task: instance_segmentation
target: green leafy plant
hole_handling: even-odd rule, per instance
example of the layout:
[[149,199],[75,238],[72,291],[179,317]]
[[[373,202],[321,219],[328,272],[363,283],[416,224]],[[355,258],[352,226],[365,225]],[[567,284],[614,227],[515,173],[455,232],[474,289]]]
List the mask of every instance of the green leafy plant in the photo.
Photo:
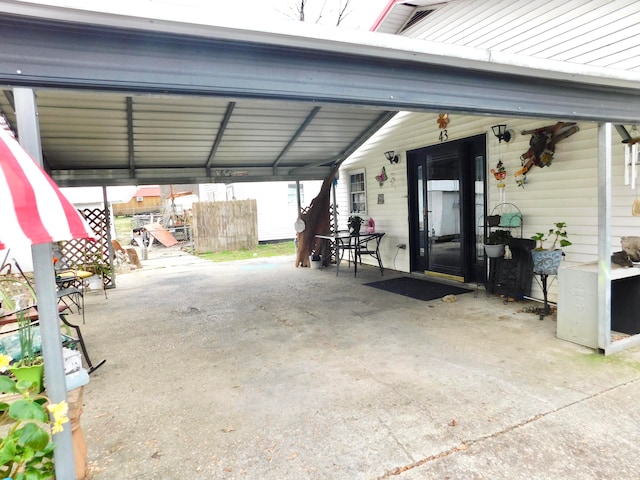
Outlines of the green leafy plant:
[[54,478],[55,472],[53,458],[55,446],[51,435],[62,431],[64,423],[68,422],[68,406],[65,401],[58,404],[48,404],[47,396],[31,394],[29,390],[31,383],[12,379],[4,373],[12,358],[6,355],[0,355],[0,392],[8,395],[0,396],[0,424],[10,423],[5,436],[0,436],[0,477],[15,480],[41,480]]
[[111,268],[109,264],[101,261],[98,258],[94,257],[93,261],[85,266],[86,270],[102,277],[107,276],[111,273]]
[[568,239],[568,235],[566,231],[566,222],[558,222],[554,224],[554,228],[549,229],[548,233],[538,232],[530,238],[538,242],[539,242],[536,250],[545,250],[544,245],[545,242],[553,240],[551,247],[546,250],[555,250],[558,244],[561,248],[573,245]]
[[495,245],[508,244],[510,239],[512,238],[511,232],[508,230],[499,229],[497,230],[492,230],[489,234],[487,238],[486,245]]
[[17,367],[23,366],[27,367],[39,364],[42,364],[42,356],[34,352],[34,329],[31,320],[26,316],[22,310],[17,313],[18,332],[21,354],[21,359],[16,364]]
[[6,288],[0,288],[0,296],[3,308],[9,313],[15,311],[18,328],[18,335],[21,353],[21,358],[13,365],[17,367],[42,364],[42,356],[34,351],[34,346],[35,334],[33,325],[29,317],[25,313],[29,306],[20,304],[17,299],[21,295],[12,295],[11,292],[24,292],[25,295],[30,295],[34,301],[36,297],[35,291],[29,284],[23,281],[12,278],[4,278],[0,280],[0,287],[8,287]]

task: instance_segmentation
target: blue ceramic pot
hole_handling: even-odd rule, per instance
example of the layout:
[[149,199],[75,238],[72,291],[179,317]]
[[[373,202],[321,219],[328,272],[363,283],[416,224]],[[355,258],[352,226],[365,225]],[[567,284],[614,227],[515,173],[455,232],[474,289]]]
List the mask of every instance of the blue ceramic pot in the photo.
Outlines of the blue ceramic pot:
[[533,250],[531,251],[533,262],[533,272],[537,274],[556,275],[558,270],[563,253],[562,250]]

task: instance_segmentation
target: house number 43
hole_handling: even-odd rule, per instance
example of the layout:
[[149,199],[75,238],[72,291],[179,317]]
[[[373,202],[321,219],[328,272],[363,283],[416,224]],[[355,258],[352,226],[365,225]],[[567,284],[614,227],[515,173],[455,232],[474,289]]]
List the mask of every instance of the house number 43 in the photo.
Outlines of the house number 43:
[[443,131],[442,129],[439,136],[439,140],[442,142],[446,141],[448,140],[448,136],[447,131],[445,128]]

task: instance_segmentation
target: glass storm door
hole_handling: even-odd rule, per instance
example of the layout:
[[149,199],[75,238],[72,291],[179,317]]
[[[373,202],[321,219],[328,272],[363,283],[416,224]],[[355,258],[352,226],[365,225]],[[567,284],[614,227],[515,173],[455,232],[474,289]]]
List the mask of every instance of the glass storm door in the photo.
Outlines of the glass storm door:
[[481,231],[484,215],[484,202],[485,136],[471,138],[407,152],[409,175],[410,238],[411,270],[462,281],[473,281],[477,278],[484,278]]

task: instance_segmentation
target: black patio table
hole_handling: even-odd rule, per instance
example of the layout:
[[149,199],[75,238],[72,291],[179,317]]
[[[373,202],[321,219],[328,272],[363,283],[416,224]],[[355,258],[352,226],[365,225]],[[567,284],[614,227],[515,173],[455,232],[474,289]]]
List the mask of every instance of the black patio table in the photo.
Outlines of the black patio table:
[[[385,234],[384,232],[362,233],[353,234],[348,232],[339,232],[336,234],[315,235],[318,238],[330,241],[334,244],[336,255],[336,277],[339,273],[339,267],[345,250],[349,252],[348,260],[350,265],[352,251],[353,252],[354,268],[354,276],[357,276],[357,264],[363,254],[371,256],[377,260],[381,275],[383,275],[383,266],[379,251],[380,241]],[[369,242],[375,243],[375,247],[369,246]]]

